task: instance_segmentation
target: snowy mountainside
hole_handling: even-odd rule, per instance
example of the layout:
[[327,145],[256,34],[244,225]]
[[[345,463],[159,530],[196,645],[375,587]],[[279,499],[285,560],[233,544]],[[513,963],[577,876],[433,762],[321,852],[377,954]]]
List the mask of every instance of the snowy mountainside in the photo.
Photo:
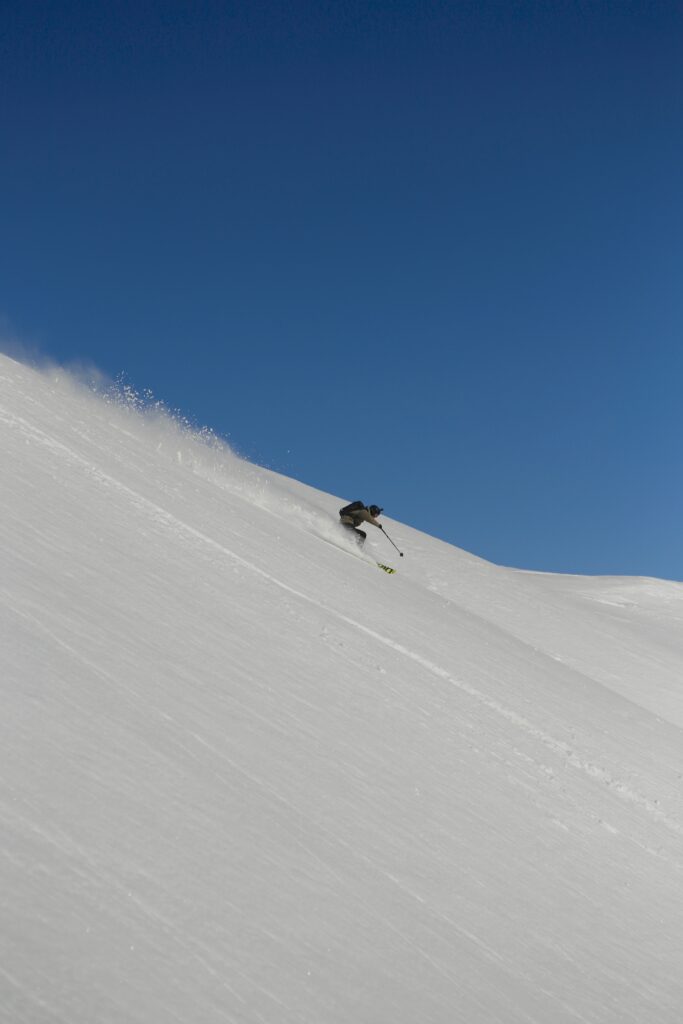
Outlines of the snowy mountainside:
[[683,800],[682,585],[666,581],[553,576],[503,569],[386,518],[387,529],[406,555],[402,560],[379,534],[369,553],[400,568],[389,577],[357,554],[335,525],[339,499],[244,462],[168,419],[91,393],[59,371],[40,373],[0,356],[1,502],[0,648],[3,707],[0,742],[0,1019],[4,1022],[241,1022],[336,1024],[341,1022],[675,1024],[683,1013]]

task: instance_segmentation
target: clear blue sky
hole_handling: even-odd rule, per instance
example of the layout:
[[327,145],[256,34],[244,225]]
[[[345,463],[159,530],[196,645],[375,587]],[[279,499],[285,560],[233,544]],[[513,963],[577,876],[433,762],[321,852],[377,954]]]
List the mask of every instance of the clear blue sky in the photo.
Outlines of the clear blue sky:
[[112,376],[119,374],[222,434],[247,456],[326,491],[383,505],[387,513],[499,563],[553,571],[643,574],[682,579],[683,184],[683,5],[679,2],[418,2],[355,0],[207,2],[29,2],[0,5],[0,310],[7,332],[59,362],[88,360]]

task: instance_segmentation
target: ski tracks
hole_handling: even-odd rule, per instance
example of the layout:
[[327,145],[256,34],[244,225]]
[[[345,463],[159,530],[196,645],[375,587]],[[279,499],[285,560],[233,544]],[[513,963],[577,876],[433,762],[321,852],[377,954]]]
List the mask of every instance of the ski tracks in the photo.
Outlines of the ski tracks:
[[73,450],[23,419],[0,408],[0,422],[18,430],[27,439],[44,446],[61,458],[78,467],[99,484],[125,495],[132,505],[162,528],[176,535],[184,535],[212,548],[261,579],[300,600],[314,606],[418,665],[434,677],[454,687],[563,760],[566,765],[605,786],[619,799],[635,807],[677,837],[683,837],[683,822],[662,809],[658,802],[645,796],[611,771],[580,755],[570,745],[554,736],[511,708],[419,653],[294,587],[184,521],[109,474]]

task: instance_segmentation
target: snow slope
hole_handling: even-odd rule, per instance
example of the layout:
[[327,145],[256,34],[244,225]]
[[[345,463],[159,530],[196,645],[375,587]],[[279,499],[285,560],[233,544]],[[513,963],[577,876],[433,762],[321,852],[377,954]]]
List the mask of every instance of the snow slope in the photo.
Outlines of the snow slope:
[[333,523],[341,500],[238,460],[226,447],[204,442],[160,414],[144,413],[90,393],[59,372],[40,373],[0,356],[0,673],[0,1020],[20,1024],[170,1024],[457,1024],[661,1024],[683,1020],[683,684],[683,585],[656,580],[561,577],[502,569],[387,519],[386,527],[407,556],[400,560],[382,535],[372,538],[374,555],[400,568],[392,577],[356,555]]

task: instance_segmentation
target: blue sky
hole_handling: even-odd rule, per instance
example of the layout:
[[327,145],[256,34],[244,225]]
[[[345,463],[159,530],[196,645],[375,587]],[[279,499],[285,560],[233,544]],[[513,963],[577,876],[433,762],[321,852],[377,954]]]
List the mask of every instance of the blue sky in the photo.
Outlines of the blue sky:
[[223,435],[248,457],[334,494],[382,504],[390,515],[499,563],[549,571],[655,575],[683,580],[681,449],[683,181],[683,8],[678,2],[336,2],[64,3],[2,4],[0,43],[0,310],[6,331],[54,361],[89,361],[111,376],[119,374]]

